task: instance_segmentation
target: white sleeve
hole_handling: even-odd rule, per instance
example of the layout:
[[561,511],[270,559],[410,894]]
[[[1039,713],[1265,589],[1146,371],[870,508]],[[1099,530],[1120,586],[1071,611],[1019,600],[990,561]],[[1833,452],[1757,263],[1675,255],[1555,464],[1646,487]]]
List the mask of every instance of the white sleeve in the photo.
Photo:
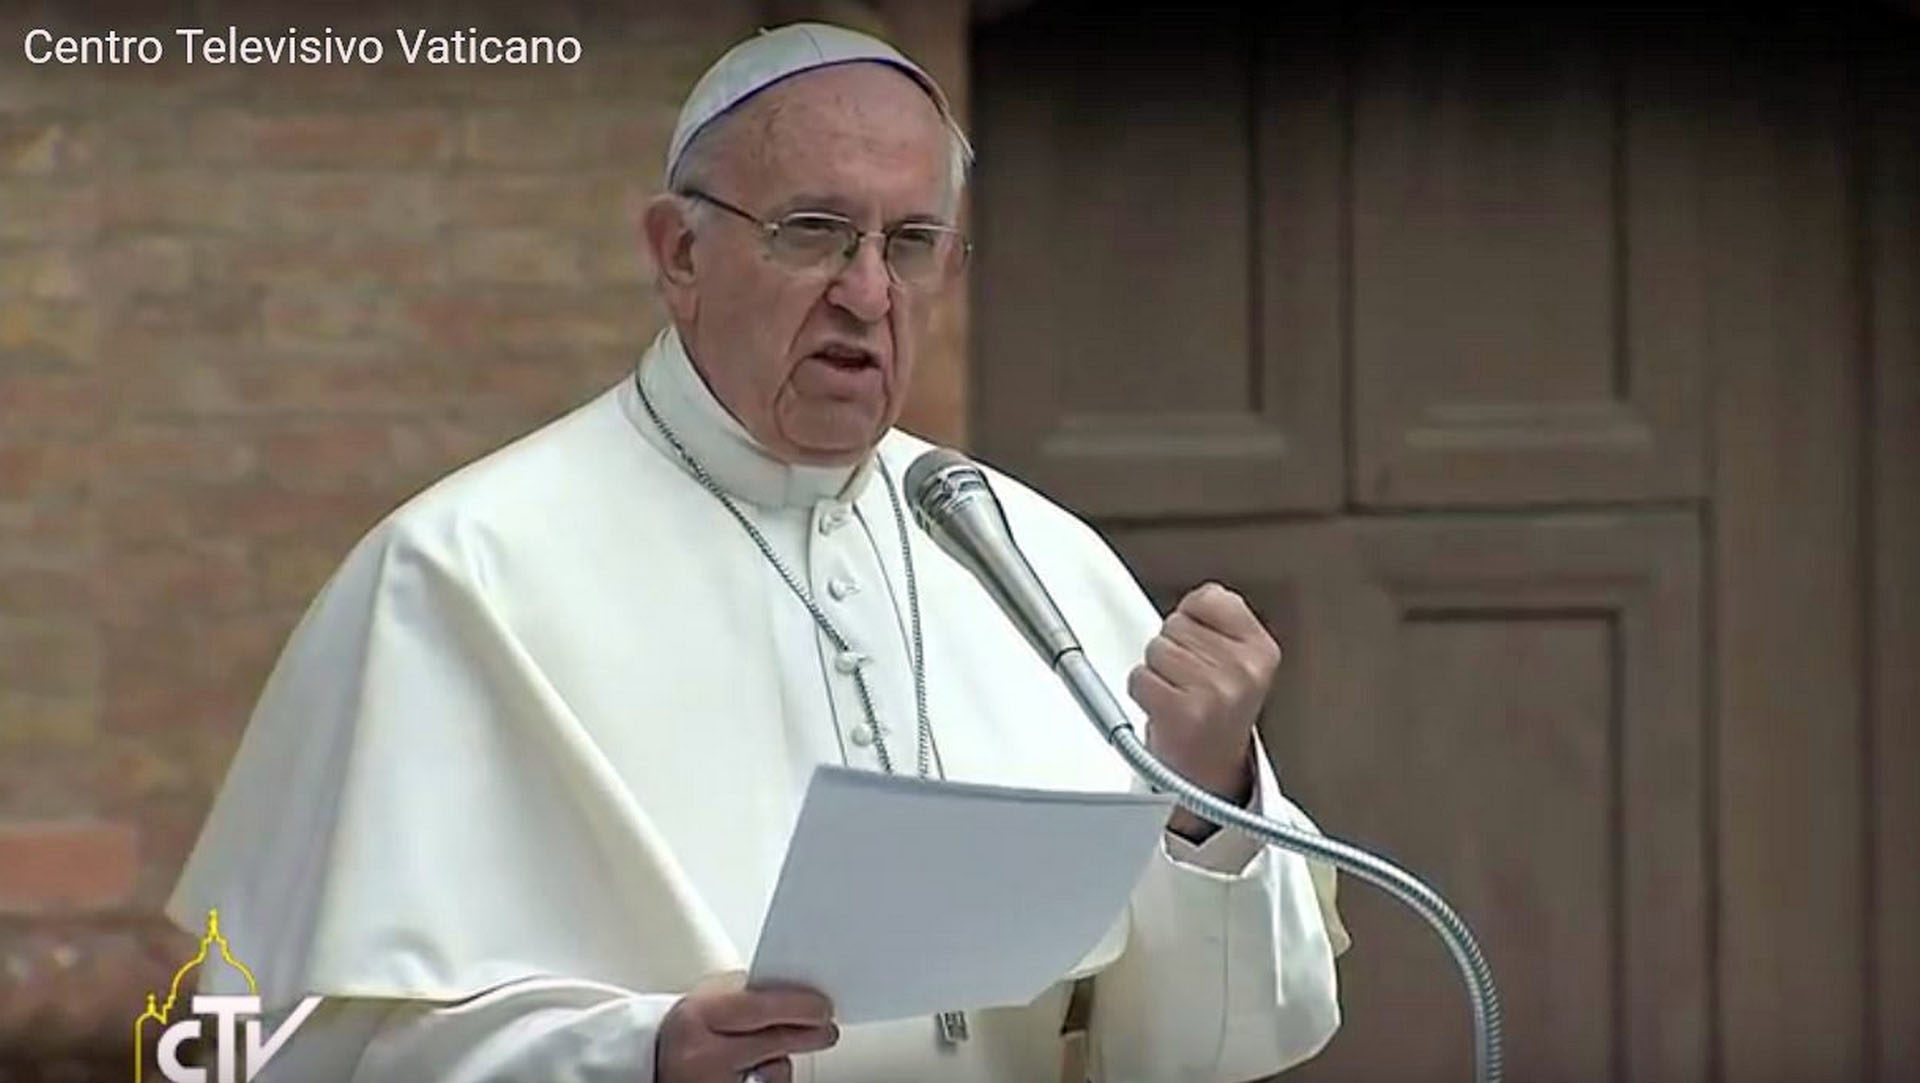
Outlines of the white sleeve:
[[655,1033],[677,996],[638,994],[595,982],[561,979],[528,979],[507,984],[453,1005],[422,1001],[328,999],[259,1076],[264,1083],[315,1083],[320,1079],[353,1083],[610,1083],[653,1083]]
[[[1198,848],[1170,836],[1132,895],[1129,944],[1114,964],[1095,979],[1094,1025],[1102,1083],[1216,1083],[1263,1078],[1312,1057],[1329,1041],[1340,1020],[1333,958],[1347,943],[1333,904],[1330,870],[1317,879],[1305,858],[1253,843],[1240,833],[1220,830]],[[1255,806],[1274,819],[1312,830],[1312,822],[1283,796],[1262,751]]]

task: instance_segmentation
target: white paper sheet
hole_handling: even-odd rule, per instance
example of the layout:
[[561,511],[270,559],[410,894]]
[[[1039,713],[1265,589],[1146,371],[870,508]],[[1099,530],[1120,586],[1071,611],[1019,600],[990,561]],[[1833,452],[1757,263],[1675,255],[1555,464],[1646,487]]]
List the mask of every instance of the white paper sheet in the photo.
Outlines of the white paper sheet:
[[1055,792],[913,779],[822,765],[812,776],[748,976],[749,985],[792,982],[816,987],[833,999],[837,1021],[848,1024],[907,1018],[941,1011],[1027,1004],[1084,958],[1120,916],[1159,839],[1170,804],[1168,798],[1147,794]]

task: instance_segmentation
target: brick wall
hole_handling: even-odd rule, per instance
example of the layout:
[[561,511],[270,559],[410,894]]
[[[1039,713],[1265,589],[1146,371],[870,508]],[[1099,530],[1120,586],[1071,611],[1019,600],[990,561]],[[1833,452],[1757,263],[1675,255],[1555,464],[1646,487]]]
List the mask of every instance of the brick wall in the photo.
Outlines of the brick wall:
[[[651,193],[681,95],[719,50],[755,25],[818,10],[891,33],[964,99],[964,4],[817,5],[653,1],[619,5],[496,5],[489,11],[364,6],[349,16],[254,4],[179,5],[159,14],[81,14],[95,6],[0,3],[0,1079],[127,1077],[123,1038],[146,989],[162,984],[189,945],[156,917],[233,750],[253,698],[294,619],[355,538],[388,509],[435,477],[584,400],[619,377],[660,322],[632,225],[637,204]],[[584,57],[573,67],[411,67],[390,54],[379,67],[186,67],[170,36],[172,27],[232,23],[259,34],[292,25],[383,34],[415,26],[578,36]],[[29,67],[21,57],[26,28],[72,33],[145,32],[169,35],[169,60],[156,67]],[[936,348],[909,420],[938,437],[958,438],[962,414],[964,297],[939,317]]]

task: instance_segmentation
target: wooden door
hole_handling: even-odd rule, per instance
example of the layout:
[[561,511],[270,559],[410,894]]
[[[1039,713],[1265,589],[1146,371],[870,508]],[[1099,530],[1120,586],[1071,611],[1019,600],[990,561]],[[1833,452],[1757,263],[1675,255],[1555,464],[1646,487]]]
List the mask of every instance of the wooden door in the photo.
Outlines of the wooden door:
[[[1700,582],[1697,525],[1688,515],[1491,518],[1459,516],[1287,526],[1121,528],[1113,536],[1151,591],[1167,601],[1189,584],[1197,556],[1246,594],[1292,648],[1265,729],[1285,786],[1333,832],[1367,842],[1428,877],[1473,924],[1502,984],[1512,1079],[1700,1079],[1705,1059],[1706,962],[1700,721]],[[1302,1079],[1460,1080],[1471,1037],[1460,982],[1439,941],[1423,923],[1371,888],[1349,883],[1341,901],[1357,945],[1341,966],[1346,1023],[1333,1049],[1297,1074]]]
[[[1341,499],[1338,219],[1322,212],[1338,201],[1338,118],[1332,98],[1255,86],[1265,70],[1305,82],[1329,76],[1331,58],[1301,54],[1320,68],[1262,62],[1245,48],[1249,16],[1201,7],[1187,11],[1175,36],[1149,18],[1112,18],[1085,34],[1079,16],[1023,18],[978,40],[975,78],[993,89],[975,107],[982,162],[975,181],[975,217],[984,264],[975,276],[982,399],[977,420],[981,449],[1019,467],[1042,488],[1070,494],[1088,514],[1123,517],[1332,509]],[[1256,189],[1255,177],[1275,177],[1271,189]]]
[[[1913,768],[1879,762],[1876,748],[1914,748],[1910,630],[1886,592],[1920,607],[1920,555],[1898,546],[1912,531],[1911,389],[1916,386],[1913,193],[1920,112],[1912,107],[1911,21],[1884,11],[1730,18],[1513,9],[1493,16],[1371,6],[1324,10],[1217,4],[1124,15],[1113,5],[1033,3],[976,26],[974,46],[977,261],[972,429],[979,452],[1095,520],[1164,606],[1206,577],[1246,592],[1288,651],[1263,727],[1284,783],[1331,833],[1382,851],[1432,880],[1480,934],[1507,1000],[1509,1077],[1518,1080],[1909,1079],[1916,965],[1890,958],[1916,939],[1909,868],[1888,855],[1888,825],[1916,832]],[[1341,963],[1344,1026],[1326,1053],[1288,1078],[1365,1081],[1469,1078],[1465,999],[1447,957],[1424,924],[1351,880],[1341,899],[1356,945]]]

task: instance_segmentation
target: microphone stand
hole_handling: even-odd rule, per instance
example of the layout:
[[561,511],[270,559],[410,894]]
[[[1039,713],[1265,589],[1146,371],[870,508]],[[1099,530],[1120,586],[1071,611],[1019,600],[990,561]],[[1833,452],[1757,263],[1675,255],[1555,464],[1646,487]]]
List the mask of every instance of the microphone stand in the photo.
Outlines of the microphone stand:
[[1248,812],[1197,786],[1159,761],[1145,746],[1016,543],[990,482],[974,463],[951,449],[937,448],[920,454],[907,472],[905,485],[916,519],[946,554],[970,571],[1063,683],[1083,711],[1136,773],[1192,813],[1218,826],[1237,828],[1273,846],[1328,863],[1383,890],[1419,914],[1439,934],[1459,968],[1469,993],[1473,1027],[1477,1083],[1500,1083],[1503,1074],[1501,1011],[1491,971],[1469,927],[1431,887],[1393,863],[1345,842],[1302,831]]
[[1221,828],[1236,827],[1269,844],[1328,863],[1383,890],[1419,914],[1438,933],[1459,968],[1469,996],[1474,1032],[1475,1079],[1480,1083],[1499,1083],[1503,1075],[1501,1008],[1492,973],[1471,930],[1442,897],[1420,879],[1390,861],[1342,841],[1303,831],[1249,812],[1192,783],[1161,762],[1146,747],[1081,649],[1076,646],[1057,655],[1053,668],[1093,723],[1099,728],[1122,758],[1158,791],[1171,795],[1180,806]]

